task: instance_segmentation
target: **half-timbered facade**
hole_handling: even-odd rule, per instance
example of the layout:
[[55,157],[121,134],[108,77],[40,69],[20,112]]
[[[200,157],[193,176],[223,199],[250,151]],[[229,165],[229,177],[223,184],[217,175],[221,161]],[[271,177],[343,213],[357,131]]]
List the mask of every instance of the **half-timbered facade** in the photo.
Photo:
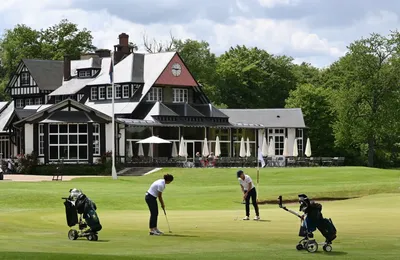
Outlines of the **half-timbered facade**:
[[[64,162],[95,163],[101,155],[112,150],[112,138],[115,138],[117,156],[123,161],[128,161],[139,154],[137,141],[155,135],[172,142],[178,142],[182,136],[187,143],[188,157],[193,158],[196,152],[202,152],[203,142],[206,137],[213,152],[217,136],[220,140],[222,156],[239,156],[240,138],[249,139],[251,153],[254,157],[264,137],[275,140],[276,155],[282,155],[284,138],[297,143],[299,148],[299,155],[303,153],[307,133],[301,109],[264,109],[256,110],[236,109],[218,109],[214,107],[180,56],[178,52],[168,52],[145,54],[133,53],[126,34],[121,34],[119,44],[115,46],[113,52],[115,63],[113,74],[115,93],[114,113],[116,118],[116,135],[111,137],[112,127],[111,123],[112,109],[111,105],[112,91],[109,72],[111,60],[110,51],[100,50],[93,54],[83,55],[80,60],[70,60],[67,55],[63,61],[50,61],[22,60],[7,89],[13,99],[0,114],[0,136],[9,136],[7,141],[1,140],[0,150],[5,145],[4,153],[10,156],[20,153],[36,153],[42,163]],[[152,149],[152,157],[171,157],[171,145],[153,146],[143,146],[146,157]],[[293,153],[293,143],[290,144],[288,153]]]

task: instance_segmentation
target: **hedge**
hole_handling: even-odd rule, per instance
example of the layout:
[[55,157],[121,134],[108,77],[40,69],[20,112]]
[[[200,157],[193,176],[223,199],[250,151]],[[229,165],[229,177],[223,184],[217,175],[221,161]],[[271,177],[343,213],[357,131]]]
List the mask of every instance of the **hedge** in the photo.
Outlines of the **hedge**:
[[[81,175],[111,175],[111,164],[96,164],[92,165],[80,164],[66,164],[62,165],[36,165],[32,171],[32,174],[37,175],[54,175],[59,172],[63,175],[74,175],[72,176]],[[117,171],[124,169],[122,165],[116,164]],[[58,167],[61,169],[57,170],[57,168]]]

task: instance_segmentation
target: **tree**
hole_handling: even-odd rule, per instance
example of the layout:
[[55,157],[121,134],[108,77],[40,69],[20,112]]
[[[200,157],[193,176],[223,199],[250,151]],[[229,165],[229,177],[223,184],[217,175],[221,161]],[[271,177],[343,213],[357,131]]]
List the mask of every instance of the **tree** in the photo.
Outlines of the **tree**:
[[215,100],[215,92],[216,74],[217,60],[215,55],[210,50],[209,43],[205,41],[198,41],[188,39],[184,41],[180,40],[174,40],[173,45],[173,49],[178,52],[185,63],[197,81],[202,85],[205,92],[211,100]]
[[286,100],[286,108],[301,108],[303,113],[306,124],[309,127],[308,134],[313,144],[313,154],[320,156],[332,156],[332,152],[334,151],[334,136],[332,126],[331,126],[334,120],[329,99],[330,97],[329,89],[324,88],[319,86],[319,87],[309,84],[301,84],[294,90],[290,91],[289,97]]
[[375,166],[376,153],[377,149],[386,149],[386,140],[399,140],[399,131],[400,113],[399,109],[400,91],[400,36],[399,32],[393,32],[387,37],[374,33],[368,38],[356,41],[349,46],[347,54],[331,66],[330,71],[333,76],[330,83],[333,89],[332,104],[337,119],[333,125],[337,145],[344,148],[355,147],[362,151],[367,149],[367,160],[369,168]]
[[64,55],[67,54],[73,59],[79,59],[81,54],[84,53],[93,51],[96,49],[92,42],[93,38],[90,31],[85,28],[79,31],[78,25],[70,22],[65,19],[59,23],[44,30],[41,30],[40,35],[40,42],[42,45],[42,58],[47,59],[55,60],[59,60],[63,59]]
[[319,86],[321,82],[321,71],[317,68],[308,63],[303,62],[299,65],[294,65],[293,68],[293,74],[294,72],[296,78],[297,84],[311,84],[317,86]]
[[149,40],[148,36],[145,34],[143,34],[143,44],[145,48],[145,50],[149,53],[156,53],[160,52],[173,51],[174,49],[174,45],[175,39],[171,32],[170,35],[170,40],[164,42],[158,41],[154,38],[151,40]]
[[289,91],[295,88],[296,80],[292,70],[293,65],[291,58],[284,56],[275,56],[271,55],[265,51],[257,48],[247,48],[244,46],[238,46],[226,52],[218,58],[217,71],[218,84],[216,90],[216,96],[218,103],[222,103],[231,108],[281,108],[285,106],[285,99],[289,96]]

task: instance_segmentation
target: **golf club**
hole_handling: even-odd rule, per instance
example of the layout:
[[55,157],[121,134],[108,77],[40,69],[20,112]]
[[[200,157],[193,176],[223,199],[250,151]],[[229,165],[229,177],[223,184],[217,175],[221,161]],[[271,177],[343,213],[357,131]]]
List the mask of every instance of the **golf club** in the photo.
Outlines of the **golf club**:
[[167,223],[169,231],[169,233],[173,233],[172,232],[170,228],[170,225],[168,219],[165,208],[163,208],[164,213]]

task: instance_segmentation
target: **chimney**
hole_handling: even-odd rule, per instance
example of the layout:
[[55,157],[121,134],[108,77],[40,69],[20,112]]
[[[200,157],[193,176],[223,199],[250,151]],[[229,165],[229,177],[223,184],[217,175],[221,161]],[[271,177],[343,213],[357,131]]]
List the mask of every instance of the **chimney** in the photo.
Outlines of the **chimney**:
[[71,60],[69,55],[64,55],[63,72],[65,82],[66,80],[67,82],[70,78],[71,80]]
[[119,36],[119,45],[122,46],[128,46],[129,44],[129,35],[128,35],[125,33],[121,33]]
[[106,58],[111,57],[111,50],[105,49],[99,49],[94,52],[101,58]]

